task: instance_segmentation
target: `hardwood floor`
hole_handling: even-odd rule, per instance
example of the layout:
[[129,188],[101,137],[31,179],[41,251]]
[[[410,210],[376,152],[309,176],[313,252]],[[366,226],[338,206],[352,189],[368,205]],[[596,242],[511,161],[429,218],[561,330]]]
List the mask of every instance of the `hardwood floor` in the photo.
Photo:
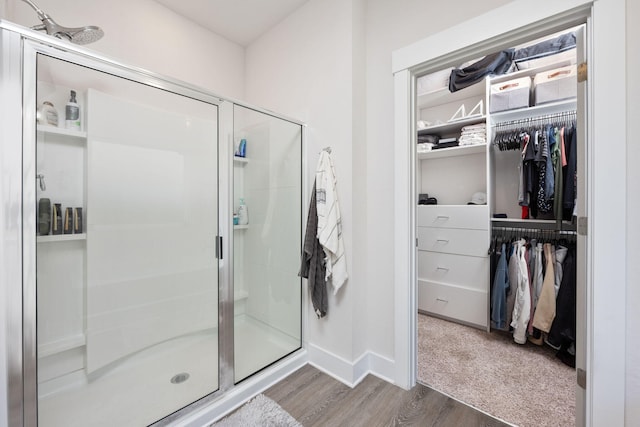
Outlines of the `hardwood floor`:
[[369,427],[378,426],[489,427],[502,427],[508,425],[425,386],[419,384],[409,392],[371,375],[367,376],[359,385],[352,389],[308,364],[263,393],[275,401],[305,427],[322,426],[365,426]]

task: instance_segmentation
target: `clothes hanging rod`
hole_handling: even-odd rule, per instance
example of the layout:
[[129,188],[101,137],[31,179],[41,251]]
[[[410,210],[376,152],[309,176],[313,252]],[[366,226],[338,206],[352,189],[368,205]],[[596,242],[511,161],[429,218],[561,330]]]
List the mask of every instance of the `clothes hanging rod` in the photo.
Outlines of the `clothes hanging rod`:
[[575,234],[577,229],[576,224],[565,221],[557,222],[559,221],[546,221],[526,220],[515,222],[517,221],[504,221],[492,219],[492,229],[508,229],[529,230],[534,231],[538,230],[555,231],[559,233]]
[[505,127],[522,124],[527,124],[537,122],[548,121],[556,119],[565,119],[570,118],[575,119],[577,115],[576,110],[572,110],[563,112],[550,114],[545,115],[514,120],[496,123],[491,127],[498,128]]

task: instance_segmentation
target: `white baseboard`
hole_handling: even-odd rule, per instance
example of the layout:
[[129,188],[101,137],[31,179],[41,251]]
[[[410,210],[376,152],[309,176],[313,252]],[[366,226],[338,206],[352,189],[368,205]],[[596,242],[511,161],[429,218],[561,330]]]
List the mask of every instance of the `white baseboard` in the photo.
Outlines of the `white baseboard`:
[[369,374],[374,375],[390,383],[394,384],[395,370],[395,361],[370,351],[366,352],[353,362],[348,361],[342,357],[309,343],[307,347],[310,364],[330,376],[352,388],[358,384]]

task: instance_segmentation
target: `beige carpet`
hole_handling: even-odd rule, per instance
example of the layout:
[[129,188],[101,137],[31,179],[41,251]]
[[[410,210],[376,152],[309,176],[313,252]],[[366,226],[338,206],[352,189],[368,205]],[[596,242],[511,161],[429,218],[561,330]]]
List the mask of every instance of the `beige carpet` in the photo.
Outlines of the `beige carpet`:
[[556,358],[553,349],[528,343],[523,346],[514,343],[509,334],[497,332],[492,333],[420,314],[418,318],[418,377],[419,381],[503,420],[522,427],[557,426],[575,426],[575,371]]

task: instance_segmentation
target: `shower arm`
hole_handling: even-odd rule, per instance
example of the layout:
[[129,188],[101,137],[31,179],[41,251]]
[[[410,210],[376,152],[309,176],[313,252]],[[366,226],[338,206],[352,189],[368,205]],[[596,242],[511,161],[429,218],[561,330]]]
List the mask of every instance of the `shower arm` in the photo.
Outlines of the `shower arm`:
[[34,9],[42,23],[38,25],[32,26],[31,29],[39,31],[45,31],[50,34],[49,28],[56,25],[50,17],[31,0],[21,0]]
[[[23,1],[33,8],[36,12],[40,20],[50,19],[49,16],[44,13],[33,1],[29,0],[21,0]],[[41,25],[37,26],[40,27]]]

